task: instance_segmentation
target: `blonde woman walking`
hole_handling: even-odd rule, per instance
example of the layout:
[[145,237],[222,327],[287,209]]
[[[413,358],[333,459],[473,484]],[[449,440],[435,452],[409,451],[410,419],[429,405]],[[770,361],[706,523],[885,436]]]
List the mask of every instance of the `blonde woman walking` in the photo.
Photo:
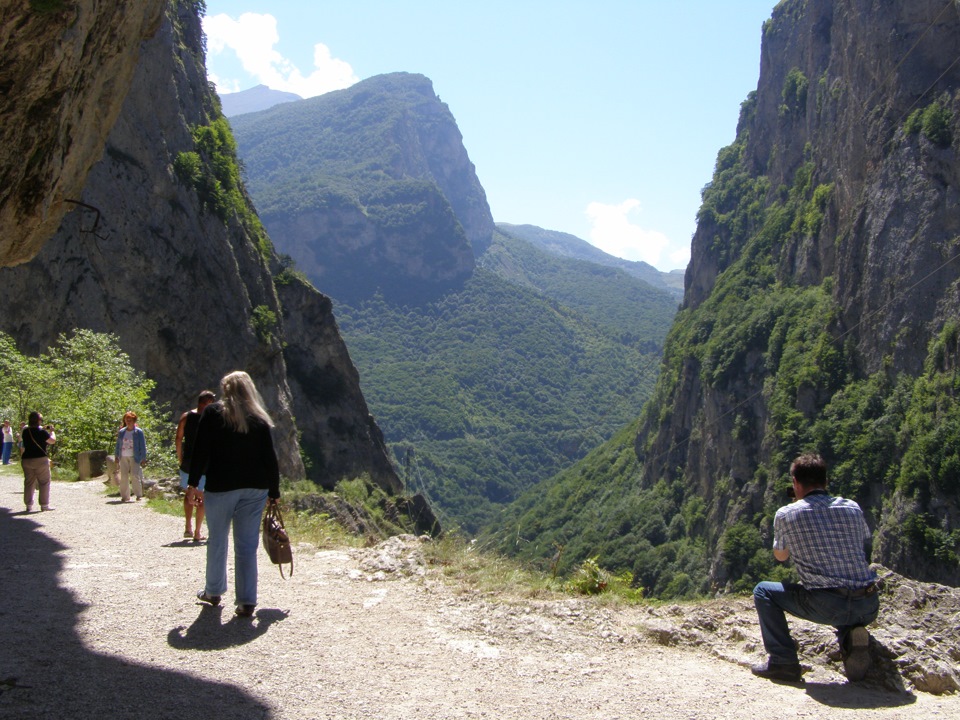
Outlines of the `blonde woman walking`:
[[280,496],[278,463],[271,435],[272,421],[250,376],[241,370],[227,374],[220,382],[221,400],[206,407],[201,416],[194,445],[186,493],[191,503],[196,503],[201,475],[206,475],[206,486],[203,495],[208,533],[205,588],[196,595],[201,601],[217,606],[227,589],[228,537],[233,526],[236,614],[242,617],[252,617],[257,603],[257,553],[261,518],[266,502],[276,503]]

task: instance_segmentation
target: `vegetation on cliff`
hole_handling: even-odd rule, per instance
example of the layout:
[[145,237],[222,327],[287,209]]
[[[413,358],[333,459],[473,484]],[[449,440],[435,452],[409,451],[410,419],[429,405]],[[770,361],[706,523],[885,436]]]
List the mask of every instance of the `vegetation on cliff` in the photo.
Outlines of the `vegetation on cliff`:
[[[503,527],[494,535],[498,548],[538,562],[568,567],[592,557],[613,571],[628,569],[650,594],[665,598],[699,595],[719,587],[745,592],[760,579],[791,579],[793,571],[774,563],[770,550],[773,514],[784,503],[790,460],[803,451],[819,451],[829,463],[831,491],[857,501],[866,509],[880,559],[917,579],[960,583],[960,531],[950,519],[960,483],[960,326],[955,319],[943,319],[928,345],[922,373],[905,372],[888,355],[876,372],[866,372],[855,341],[858,328],[845,328],[832,274],[813,280],[795,272],[790,259],[798,246],[818,236],[836,209],[833,183],[814,180],[827,175],[808,144],[790,183],[776,188],[746,160],[755,95],[745,101],[738,141],[719,152],[713,180],[704,190],[698,232],[718,273],[711,291],[699,304],[690,302],[679,312],[668,337],[656,390],[638,422],[576,465],[530,491],[504,513]],[[951,113],[939,101],[917,111],[905,121],[903,143],[919,133],[934,146],[956,135]],[[708,465],[718,442],[724,442],[750,472]],[[799,103],[801,80],[794,72],[783,97]],[[688,416],[689,391],[710,401]]]
[[[333,92],[301,103],[279,106],[263,112],[237,116],[230,121],[240,139],[248,177],[248,185],[262,215],[297,214],[309,209],[322,209],[329,203],[365,201],[381,193],[418,165],[417,133],[429,133],[432,126],[428,119],[412,116],[419,108],[432,106],[435,98],[430,80],[401,73],[370,78],[362,83],[362,88]],[[301,138],[295,146],[290,143],[291,137]],[[436,121],[449,119],[448,113]]]

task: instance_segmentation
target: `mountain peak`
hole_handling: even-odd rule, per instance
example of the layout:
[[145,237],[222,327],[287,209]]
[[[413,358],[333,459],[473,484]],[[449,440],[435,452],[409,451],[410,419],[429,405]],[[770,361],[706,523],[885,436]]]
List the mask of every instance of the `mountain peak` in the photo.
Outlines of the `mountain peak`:
[[272,89],[265,85],[259,84],[249,89],[233,93],[225,93],[220,95],[221,103],[224,115],[228,117],[265,110],[280,104],[302,100],[303,98],[296,94]]

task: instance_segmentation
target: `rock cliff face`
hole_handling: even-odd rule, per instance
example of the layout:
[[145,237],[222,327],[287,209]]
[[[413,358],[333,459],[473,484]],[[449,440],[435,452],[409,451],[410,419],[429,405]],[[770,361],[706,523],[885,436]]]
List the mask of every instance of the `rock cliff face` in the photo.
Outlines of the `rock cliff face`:
[[[854,398],[869,387],[906,387],[903,381],[929,374],[932,384],[958,362],[952,327],[960,309],[960,165],[957,153],[960,146],[960,9],[940,0],[784,0],[764,27],[759,87],[743,104],[736,142],[719,154],[714,182],[706,189],[687,274],[684,306],[668,347],[657,399],[648,409],[637,443],[647,487],[661,479],[681,482],[686,497],[706,500],[707,528],[703,535],[713,559],[711,578],[722,585],[735,562],[724,556],[724,539],[735,524],[760,525],[763,550],[769,549],[769,513],[781,503],[787,465],[797,451],[816,448],[828,455],[838,477],[853,478],[838,488],[864,504],[876,533],[875,560],[913,576],[960,583],[954,561],[960,518],[953,488],[958,470],[945,461],[922,483],[909,479],[909,458],[926,463],[934,450],[919,451],[921,415],[904,409],[917,399],[906,392],[898,409],[894,390],[878,391],[853,412]],[[839,433],[816,428],[839,427],[845,417],[845,431],[862,434],[863,446],[876,441],[872,464],[850,469],[850,447]],[[956,429],[955,406],[946,394],[939,410],[928,407],[949,437]],[[898,412],[900,435],[885,432]]]
[[293,407],[298,426],[303,429],[301,444],[304,453],[310,460],[309,475],[327,487],[342,477],[355,477],[361,469],[391,493],[400,492],[403,488],[389,461],[382,433],[369,413],[359,387],[359,375],[348,355],[333,314],[331,301],[310,285],[295,278],[278,283],[277,289],[282,308],[286,345],[284,349],[288,381],[293,397]]
[[[902,135],[907,115],[948,93],[952,105],[960,77],[955,61],[960,52],[958,8],[933,0],[905,3],[891,0],[781,2],[765,28],[759,81],[754,106],[744,114],[738,133],[746,136],[744,164],[756,175],[768,178],[771,189],[793,184],[795,174],[806,162],[813,162],[813,184],[833,183],[834,198],[819,233],[798,238],[778,251],[784,272],[797,282],[812,284],[832,275],[836,282],[835,297],[843,309],[842,328],[854,328],[861,370],[872,373],[891,351],[895,367],[915,374],[921,370],[931,326],[941,324],[947,308],[937,301],[955,304],[947,291],[957,278],[956,269],[936,270],[951,254],[949,244],[959,233],[956,144],[943,146]],[[696,258],[689,268],[690,288],[686,303],[695,308],[715,285],[718,266],[708,223],[693,239]],[[793,99],[784,100],[787,86],[793,88]]]
[[231,120],[264,224],[282,252],[294,257],[298,267],[317,287],[337,300],[356,302],[379,291],[392,298],[415,302],[458,286],[473,272],[475,254],[488,247],[494,227],[486,198],[449,109],[437,98],[427,77],[398,73],[370,78],[350,88],[300,102],[276,106],[264,112],[238,116]]
[[33,257],[59,225],[62,218],[73,206],[64,200],[78,199],[89,171],[101,155],[106,135],[114,124],[131,83],[143,40],[158,29],[166,0],[142,0],[132,4],[99,2],[95,0],[49,3],[51,10],[39,10],[29,0],[5,0],[0,8],[0,119],[0,266],[21,263]]
[[[311,289],[290,287],[284,290],[290,304],[281,308],[271,271],[272,252],[236,214],[224,220],[203,202],[194,186],[179,180],[173,169],[181,153],[195,150],[191,128],[209,125],[217,116],[217,102],[206,82],[199,17],[191,3],[171,2],[154,36],[142,45],[130,92],[78,199],[86,204],[68,213],[33,262],[0,271],[0,328],[14,337],[23,352],[43,352],[59,334],[80,327],[116,334],[135,367],[157,381],[156,399],[169,402],[175,415],[193,405],[198,390],[215,386],[222,375],[233,369],[246,369],[254,378],[277,423],[276,438],[284,476],[304,477],[300,442],[311,453],[311,477],[325,484],[364,474],[391,491],[401,488],[358,388],[356,373],[336,330],[328,300]],[[289,378],[284,355],[285,344],[297,371]]]

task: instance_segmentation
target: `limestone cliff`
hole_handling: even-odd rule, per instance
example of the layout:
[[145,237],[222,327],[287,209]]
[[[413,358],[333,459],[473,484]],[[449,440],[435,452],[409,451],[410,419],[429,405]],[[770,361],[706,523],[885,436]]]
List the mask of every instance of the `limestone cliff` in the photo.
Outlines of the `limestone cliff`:
[[360,391],[358,373],[347,353],[334,317],[331,301],[310,285],[294,276],[281,277],[276,285],[282,308],[286,344],[284,350],[288,382],[293,395],[293,404],[298,426],[304,428],[301,443],[305,456],[310,459],[309,475],[328,487],[338,478],[355,476],[360,467],[391,493],[401,492],[402,486],[390,463],[381,430],[366,410],[366,403]]
[[794,454],[809,449],[821,451],[830,461],[835,489],[862,502],[877,536],[874,559],[911,576],[956,583],[960,511],[955,492],[960,475],[951,446],[960,429],[954,391],[958,351],[955,326],[960,308],[960,162],[960,7],[944,0],[783,0],[764,27],[758,90],[744,102],[735,143],[719,153],[713,182],[705,190],[687,275],[684,305],[670,339],[656,400],[647,408],[637,442],[646,488],[660,481],[680,484],[685,509],[699,496],[706,517],[687,525],[689,535],[706,541],[714,583],[749,573],[752,550],[768,553],[771,512],[782,503],[788,463]]
[[158,29],[165,0],[139,0],[135,3],[107,3],[90,0],[36,3],[25,0],[3,0],[0,4],[0,172],[0,266],[21,263],[33,257],[59,225],[62,218],[73,206],[65,200],[78,199],[91,166],[100,158],[106,136],[119,113],[133,77],[142,41]]
[[[175,171],[197,148],[195,129],[209,127],[219,116],[218,102],[206,83],[200,23],[194,3],[170,2],[155,34],[141,46],[129,94],[78,199],[85,203],[68,213],[34,261],[0,271],[0,328],[14,337],[24,352],[43,352],[59,333],[82,327],[116,334],[135,367],[157,381],[156,399],[170,404],[174,415],[192,406],[198,389],[214,387],[224,373],[240,367],[253,375],[277,423],[276,437],[283,475],[295,478],[305,475],[300,449],[309,447],[311,477],[328,485],[342,478],[363,475],[394,492],[400,487],[359,390],[356,375],[332,318],[329,301],[318,293],[288,291],[292,306],[281,308],[271,271],[275,258],[240,186],[232,189],[239,204],[232,209],[217,205],[210,187],[184,180],[184,173]],[[285,346],[297,361],[293,392],[284,357]],[[286,326],[294,327],[299,335],[292,337]]]
[[431,82],[424,76],[398,73],[367,79],[348,89],[230,119],[262,219],[281,252],[289,254],[314,285],[337,300],[356,302],[381,290],[387,297],[412,303],[458,286],[473,272],[474,257],[490,244],[494,221],[450,110],[435,95]]

